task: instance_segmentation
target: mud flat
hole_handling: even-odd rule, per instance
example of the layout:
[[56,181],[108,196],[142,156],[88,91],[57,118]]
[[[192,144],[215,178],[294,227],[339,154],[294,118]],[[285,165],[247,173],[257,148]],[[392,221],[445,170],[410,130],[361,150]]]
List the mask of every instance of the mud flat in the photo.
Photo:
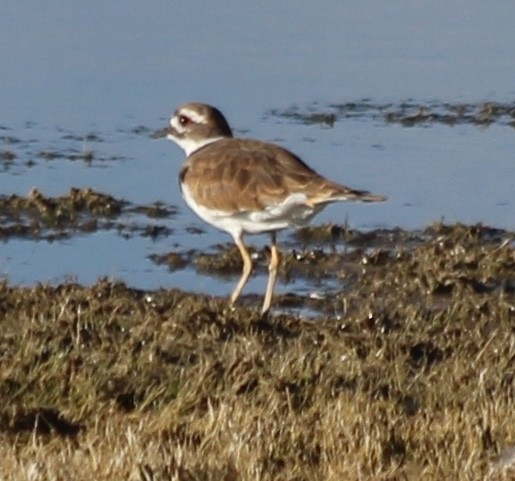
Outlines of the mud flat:
[[464,124],[469,124],[477,126],[504,125],[515,127],[515,104],[498,102],[460,103],[432,101],[423,103],[409,99],[399,103],[377,103],[370,99],[364,99],[353,102],[341,103],[335,103],[325,106],[315,103],[307,107],[293,106],[286,110],[273,109],[268,111],[268,116],[273,117],[292,119],[305,124],[321,124],[331,126],[342,119],[349,118],[359,118],[380,121],[388,124],[395,123],[408,127],[419,125],[441,124],[450,126]]

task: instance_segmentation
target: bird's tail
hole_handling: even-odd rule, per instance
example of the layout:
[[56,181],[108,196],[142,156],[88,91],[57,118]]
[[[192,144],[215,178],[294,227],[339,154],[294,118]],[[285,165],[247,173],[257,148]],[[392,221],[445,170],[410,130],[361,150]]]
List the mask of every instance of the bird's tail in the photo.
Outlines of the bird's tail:
[[387,197],[370,193],[369,191],[352,189],[339,184],[330,183],[325,186],[325,188],[321,189],[313,196],[309,200],[312,205],[343,201],[374,202],[381,202],[387,200]]

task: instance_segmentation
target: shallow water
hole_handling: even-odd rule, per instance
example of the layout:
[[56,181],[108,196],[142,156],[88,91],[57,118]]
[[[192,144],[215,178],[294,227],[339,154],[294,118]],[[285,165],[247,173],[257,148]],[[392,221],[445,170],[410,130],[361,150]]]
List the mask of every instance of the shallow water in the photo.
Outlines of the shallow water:
[[[331,105],[368,99],[397,106],[409,99],[417,103],[453,103],[512,102],[515,91],[515,46],[513,42],[514,2],[497,2],[494,9],[482,1],[407,5],[402,1],[346,4],[335,0],[320,4],[304,1],[288,4],[267,1],[254,5],[231,1],[210,8],[200,1],[172,4],[161,0],[147,4],[134,1],[79,5],[61,0],[47,2],[44,11],[35,11],[32,4],[7,0],[0,5],[0,31],[1,73],[0,152],[12,152],[16,158],[0,162],[0,193],[27,195],[33,186],[48,196],[62,195],[72,187],[89,187],[138,204],[159,201],[178,206],[179,213],[164,222],[172,231],[171,236],[154,240],[137,236],[128,239],[114,231],[92,233],[54,242],[9,239],[0,246],[0,275],[13,283],[56,282],[70,277],[89,284],[101,276],[117,277],[136,287],[176,287],[218,294],[228,294],[235,279],[217,280],[185,270],[171,272],[150,262],[148,255],[174,250],[204,248],[231,241],[226,235],[202,224],[183,204],[175,179],[184,155],[169,142],[149,140],[149,132],[163,126],[176,104],[195,99],[218,104],[239,134],[275,141],[295,151],[316,169],[338,181],[389,196],[389,202],[379,205],[334,205],[325,210],[315,222],[344,222],[363,230],[380,227],[414,229],[433,221],[482,223],[515,230],[515,195],[514,128],[494,121],[490,126],[430,124],[407,127],[372,116],[338,118],[332,127],[269,114],[271,110],[285,111],[293,105],[306,112],[313,108],[331,112]],[[247,290],[261,293],[264,280],[258,275]],[[310,290],[310,286],[290,285],[280,289]],[[199,235],[188,232],[191,225],[203,229]],[[250,240],[260,245],[267,239],[257,238]],[[92,151],[90,161],[83,154]]]

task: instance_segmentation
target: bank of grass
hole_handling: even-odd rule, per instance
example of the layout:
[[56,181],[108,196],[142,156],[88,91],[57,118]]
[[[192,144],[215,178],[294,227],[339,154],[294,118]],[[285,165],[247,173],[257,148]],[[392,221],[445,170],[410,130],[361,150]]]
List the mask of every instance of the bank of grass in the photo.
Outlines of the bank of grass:
[[71,283],[55,286],[16,287],[4,282],[0,287],[0,478],[7,480],[388,480],[509,480],[515,476],[514,448],[515,442],[515,253],[513,235],[476,226],[439,226],[429,229],[419,245],[396,245],[349,257],[341,271],[342,293],[320,305],[320,319],[303,319],[296,315],[276,314],[263,321],[256,310],[244,306],[230,311],[223,300],[170,291],[141,292],[106,279],[88,288]]

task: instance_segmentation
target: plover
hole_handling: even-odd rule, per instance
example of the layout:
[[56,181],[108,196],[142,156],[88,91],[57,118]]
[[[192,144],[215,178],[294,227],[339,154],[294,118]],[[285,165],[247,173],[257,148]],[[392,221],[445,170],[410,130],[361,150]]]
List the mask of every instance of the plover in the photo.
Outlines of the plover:
[[183,149],[187,157],[179,175],[179,182],[183,197],[191,209],[204,221],[230,234],[239,250],[243,261],[243,269],[240,279],[230,297],[231,306],[237,301],[252,271],[252,260],[244,242],[244,235],[269,233],[271,237],[269,275],[262,308],[263,315],[269,312],[276,281],[277,271],[280,261],[276,232],[286,228],[303,226],[330,203],[344,201],[380,202],[387,198],[372,194],[367,191],[353,189],[324,178],[289,150],[274,144],[252,139],[233,137],[232,131],[223,114],[215,107],[201,103],[194,102],[181,105],[175,110],[167,127],[153,134],[153,138],[166,137]]

